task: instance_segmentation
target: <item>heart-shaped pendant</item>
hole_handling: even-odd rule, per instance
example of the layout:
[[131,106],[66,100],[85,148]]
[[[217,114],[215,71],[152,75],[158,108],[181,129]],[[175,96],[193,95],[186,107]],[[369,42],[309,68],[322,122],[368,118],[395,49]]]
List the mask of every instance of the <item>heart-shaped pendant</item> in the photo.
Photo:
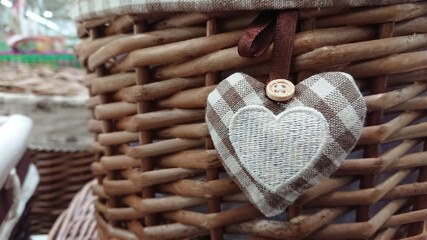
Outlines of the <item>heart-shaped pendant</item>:
[[226,170],[252,202],[265,216],[273,216],[281,213],[310,187],[331,175],[339,166],[355,145],[360,136],[366,111],[366,105],[362,96],[350,75],[338,72],[330,72],[312,76],[295,86],[295,94],[293,98],[283,104],[268,99],[265,95],[264,84],[251,77],[241,73],[235,73],[220,83],[216,89],[208,95],[206,119],[212,139]]

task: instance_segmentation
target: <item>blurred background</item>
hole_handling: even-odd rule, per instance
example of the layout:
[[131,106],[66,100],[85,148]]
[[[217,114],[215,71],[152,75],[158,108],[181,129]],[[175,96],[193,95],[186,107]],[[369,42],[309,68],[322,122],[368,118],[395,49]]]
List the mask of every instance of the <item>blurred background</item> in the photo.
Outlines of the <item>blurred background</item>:
[[[74,1],[66,0],[0,0],[0,151],[11,153],[0,155],[0,176],[6,176],[0,182],[0,240],[8,240],[47,239],[47,234],[60,214],[67,208],[73,196],[88,181],[93,178],[90,168],[93,157],[88,149],[93,137],[86,128],[91,112],[84,106],[89,94],[84,84],[84,71],[73,54],[73,47],[80,42],[78,38],[75,24],[68,15]],[[14,137],[22,140],[13,142]],[[12,141],[13,149],[8,144]],[[16,179],[13,185],[11,179]],[[19,180],[15,175],[19,173]]]
[[0,0],[0,25],[2,29],[0,32],[0,51],[40,52],[63,53],[69,53],[71,49],[78,41],[75,25],[68,15],[70,7],[73,1],[61,0]]

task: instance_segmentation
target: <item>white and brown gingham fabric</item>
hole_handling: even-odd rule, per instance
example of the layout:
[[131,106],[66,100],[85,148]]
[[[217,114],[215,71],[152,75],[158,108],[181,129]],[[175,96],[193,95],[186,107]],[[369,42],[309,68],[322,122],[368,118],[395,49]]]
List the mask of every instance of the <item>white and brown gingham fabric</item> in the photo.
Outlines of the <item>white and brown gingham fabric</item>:
[[[236,73],[221,82],[215,90],[208,95],[206,119],[212,139],[225,168],[230,175],[258,209],[267,216],[273,216],[281,213],[310,187],[331,175],[354,147],[361,133],[366,111],[366,105],[362,96],[350,75],[338,72],[331,72],[315,75],[303,81],[297,85],[294,97],[286,103],[279,103],[269,100],[265,95],[264,84],[251,77],[241,73]],[[312,143],[317,144],[318,148],[310,150],[307,146]],[[293,135],[286,138],[277,137],[280,133]],[[302,133],[311,127],[316,128],[308,134]],[[262,142],[262,137],[271,138],[280,140],[265,139],[268,143]],[[327,129],[325,133],[322,129],[325,124],[321,121],[326,121]],[[254,123],[246,123],[256,120],[257,116],[263,118]],[[266,128],[276,128],[273,132]],[[312,124],[306,119],[313,119]],[[301,114],[293,116],[293,112]],[[274,123],[281,126],[273,127]],[[263,135],[259,140],[257,135]],[[297,138],[307,138],[301,141]],[[304,141],[308,142],[305,146]]]
[[419,0],[285,0],[277,1],[269,0],[265,1],[257,0],[76,0],[70,15],[75,21],[80,21],[104,17],[110,17],[131,14],[144,14],[155,13],[178,12],[213,12],[228,11],[251,10],[280,9],[303,8],[332,7],[347,7],[370,6],[389,5],[394,4],[421,1]]

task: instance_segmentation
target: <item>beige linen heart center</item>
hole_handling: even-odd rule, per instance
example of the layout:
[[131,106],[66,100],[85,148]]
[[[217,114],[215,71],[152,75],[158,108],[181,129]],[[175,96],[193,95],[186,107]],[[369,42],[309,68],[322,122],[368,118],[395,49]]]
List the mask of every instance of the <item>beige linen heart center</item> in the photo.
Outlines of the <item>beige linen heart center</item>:
[[312,108],[304,107],[297,107],[289,109],[276,116],[269,110],[262,106],[250,105],[242,108],[234,114],[231,120],[230,129],[230,139],[237,155],[245,167],[252,176],[273,193],[279,191],[281,186],[285,186],[290,182],[294,181],[294,177],[316,160],[320,158],[321,154],[330,138],[328,123],[321,113]]

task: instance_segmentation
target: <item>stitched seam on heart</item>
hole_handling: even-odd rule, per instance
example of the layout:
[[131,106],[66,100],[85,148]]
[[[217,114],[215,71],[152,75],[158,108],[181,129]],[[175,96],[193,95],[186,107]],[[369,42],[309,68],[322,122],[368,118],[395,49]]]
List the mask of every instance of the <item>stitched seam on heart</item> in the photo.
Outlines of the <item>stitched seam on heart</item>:
[[[229,132],[229,136],[234,149],[236,150],[236,154],[239,159],[241,163],[247,170],[250,175],[265,188],[271,192],[276,193],[285,186],[285,187],[297,179],[313,167],[313,165],[319,161],[325,150],[325,149],[330,141],[329,127],[328,123],[322,114],[315,109],[303,106],[296,107],[286,110],[278,115],[276,115],[266,108],[262,106],[256,105],[250,105],[242,108],[237,111],[232,117],[230,123]],[[236,122],[239,115],[247,111],[256,111],[264,113],[272,117],[275,121],[280,122],[281,119],[287,115],[297,112],[303,112],[308,113],[316,117],[320,124],[322,134],[324,137],[321,142],[314,155],[310,159],[304,166],[304,167],[293,176],[288,179],[284,182],[278,185],[273,188],[269,185],[264,183],[264,180],[260,179],[251,168],[247,162],[238,150],[242,149],[237,145],[237,139],[233,131],[235,128],[237,123]]]

